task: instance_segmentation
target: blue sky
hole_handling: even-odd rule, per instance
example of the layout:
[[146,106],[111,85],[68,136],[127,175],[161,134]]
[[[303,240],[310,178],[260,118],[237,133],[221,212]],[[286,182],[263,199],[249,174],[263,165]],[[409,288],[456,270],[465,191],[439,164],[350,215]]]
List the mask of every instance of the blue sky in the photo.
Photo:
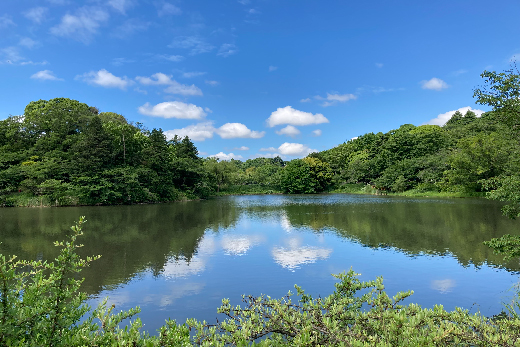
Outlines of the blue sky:
[[35,100],[62,97],[75,99],[105,111],[120,113],[133,122],[140,122],[150,129],[161,128],[170,137],[177,134],[190,136],[203,156],[219,154],[220,159],[282,155],[286,159],[302,157],[314,150],[321,151],[368,132],[386,132],[403,124],[443,124],[454,111],[462,108],[488,111],[485,106],[475,105],[472,89],[483,82],[479,75],[485,70],[504,71],[520,52],[519,1],[409,1],[177,0],[1,0],[0,9],[0,119],[21,114],[28,103]]

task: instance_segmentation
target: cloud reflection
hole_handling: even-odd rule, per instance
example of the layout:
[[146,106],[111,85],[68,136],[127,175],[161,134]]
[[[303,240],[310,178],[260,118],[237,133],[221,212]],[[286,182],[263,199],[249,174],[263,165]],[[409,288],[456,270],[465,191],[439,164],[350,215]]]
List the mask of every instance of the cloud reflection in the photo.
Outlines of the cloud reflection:
[[288,249],[281,247],[274,247],[272,250],[272,255],[275,261],[283,267],[288,269],[294,272],[294,270],[300,267],[300,265],[312,263],[316,262],[319,259],[323,260],[328,258],[332,252],[332,249],[327,249],[321,248],[311,247],[305,246],[307,247],[294,248]]
[[456,285],[456,284],[455,280],[451,279],[445,279],[441,280],[433,280],[431,283],[431,288],[434,290],[438,291],[443,294],[447,293],[452,291],[452,290]]
[[258,236],[239,235],[235,236],[227,236],[227,235],[222,238],[221,243],[222,246],[226,255],[234,255],[236,256],[245,255],[249,249],[253,247],[253,246],[262,242],[262,237]]
[[163,268],[163,272],[162,273],[165,278],[176,278],[185,277],[191,275],[197,274],[201,272],[205,269],[205,261],[199,257],[195,256],[189,262],[185,259],[178,259],[180,260],[171,259],[167,261]]

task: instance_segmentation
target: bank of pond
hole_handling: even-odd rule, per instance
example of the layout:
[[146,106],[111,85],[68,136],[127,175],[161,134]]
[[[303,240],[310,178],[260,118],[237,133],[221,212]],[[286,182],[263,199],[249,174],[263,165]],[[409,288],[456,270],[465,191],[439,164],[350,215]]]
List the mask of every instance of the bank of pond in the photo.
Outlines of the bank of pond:
[[[83,302],[95,308],[108,298],[103,311],[94,311],[91,328],[82,326],[89,314],[83,314],[76,324],[62,328],[62,345],[182,345],[217,344],[314,345],[518,345],[520,322],[504,307],[516,298],[515,286],[520,268],[518,260],[505,261],[481,243],[504,234],[520,235],[517,222],[501,215],[499,202],[476,198],[461,199],[339,194],[305,195],[249,195],[216,197],[204,200],[148,205],[90,206],[63,207],[58,209],[20,208],[0,209],[0,253],[28,260],[52,261],[60,256],[59,248],[53,246],[54,240],[66,240],[74,221],[84,215],[88,221],[82,227],[84,233],[77,242],[86,245],[74,251],[84,258],[91,255],[103,255],[80,272],[85,279],[79,289],[87,295]],[[121,328],[129,324],[127,332],[99,327],[101,321],[119,323],[118,318],[109,321],[107,315],[140,306],[140,314],[130,311],[145,324],[140,329],[127,319],[120,322]],[[52,321],[48,315],[41,315],[40,329],[48,336],[24,336],[26,341],[10,341],[26,345],[52,345],[57,336],[51,333]],[[289,290],[295,293],[294,284],[298,284],[312,298],[301,296],[298,308],[283,301]],[[255,309],[259,317],[250,317],[250,312],[232,309],[236,305]],[[414,294],[399,295],[396,304],[386,297],[412,289]],[[17,337],[15,331],[7,332],[4,324],[0,338]],[[263,294],[280,301],[258,298]],[[242,303],[243,294],[254,296]],[[466,309],[468,313],[457,311],[457,306]],[[203,321],[218,326],[204,326]],[[340,279],[331,277],[343,273]],[[299,296],[293,295],[293,305]]]

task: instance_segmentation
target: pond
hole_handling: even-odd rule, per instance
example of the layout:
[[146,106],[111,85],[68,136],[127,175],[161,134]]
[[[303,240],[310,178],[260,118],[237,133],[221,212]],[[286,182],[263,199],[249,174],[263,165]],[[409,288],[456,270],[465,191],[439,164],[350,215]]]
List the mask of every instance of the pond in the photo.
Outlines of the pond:
[[34,208],[0,208],[0,252],[26,259],[54,259],[59,251],[51,242],[64,239],[73,223],[82,215],[87,217],[80,255],[103,255],[81,274],[86,278],[81,289],[89,294],[89,305],[96,306],[105,296],[121,310],[140,305],[142,320],[147,331],[154,333],[169,317],[183,323],[189,317],[214,323],[222,298],[230,298],[232,304],[240,304],[242,294],[283,296],[297,284],[314,296],[326,296],[334,291],[335,278],[330,276],[352,268],[361,275],[360,280],[371,280],[383,275],[387,291],[392,297],[397,291],[415,290],[409,301],[428,307],[441,303],[448,310],[461,307],[490,316],[503,310],[502,302],[509,302],[514,292],[508,290],[518,282],[519,261],[515,260],[506,263],[481,242],[506,233],[520,235],[518,222],[502,217],[500,210],[501,204],[483,199],[452,199],[395,197],[337,194],[315,195],[268,195],[230,196],[201,201],[179,202],[167,204],[98,207]]

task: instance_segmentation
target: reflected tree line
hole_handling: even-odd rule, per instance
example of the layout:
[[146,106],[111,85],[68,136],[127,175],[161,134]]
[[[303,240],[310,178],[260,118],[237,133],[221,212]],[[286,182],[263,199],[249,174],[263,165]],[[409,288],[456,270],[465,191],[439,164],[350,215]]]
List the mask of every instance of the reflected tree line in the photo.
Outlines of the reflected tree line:
[[520,235],[515,222],[498,214],[498,204],[480,200],[415,200],[396,198],[375,198],[356,204],[316,204],[289,203],[279,206],[242,206],[233,199],[217,199],[157,205],[106,207],[75,207],[49,210],[17,209],[4,210],[0,217],[4,224],[0,234],[2,254],[14,254],[23,259],[35,259],[52,260],[57,256],[57,250],[51,242],[65,238],[74,216],[86,215],[88,219],[85,246],[81,251],[82,256],[102,254],[101,258],[81,274],[86,278],[82,291],[92,294],[125,283],[144,271],[150,271],[156,276],[161,274],[169,260],[181,260],[189,264],[198,251],[201,241],[207,231],[217,232],[235,227],[242,213],[252,218],[282,219],[294,229],[310,229],[316,233],[331,233],[371,248],[392,247],[411,256],[422,254],[433,255],[443,255],[448,251],[464,266],[488,263],[514,271],[520,271],[518,263],[504,261],[482,242],[506,233]]

